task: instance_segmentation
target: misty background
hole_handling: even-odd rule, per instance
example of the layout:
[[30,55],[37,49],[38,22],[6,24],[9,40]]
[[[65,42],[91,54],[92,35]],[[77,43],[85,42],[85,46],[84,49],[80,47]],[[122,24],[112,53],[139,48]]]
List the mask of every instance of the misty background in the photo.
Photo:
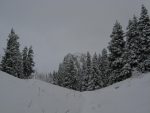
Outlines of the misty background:
[[34,54],[34,58],[36,65],[35,69],[40,72],[49,72],[57,69],[59,64],[63,59],[66,54],[71,53],[86,53],[87,51],[100,53],[103,48],[107,47],[108,43],[110,40],[110,35],[112,31],[113,25],[117,19],[123,27],[124,31],[125,31],[129,18],[132,18],[134,14],[139,16],[140,8],[143,3],[150,12],[150,0],[0,0],[0,57],[4,54],[3,48],[7,47],[6,46],[6,41],[10,32],[11,28],[13,27],[16,33],[20,37],[19,41],[22,48],[26,45],[28,46],[33,45]]

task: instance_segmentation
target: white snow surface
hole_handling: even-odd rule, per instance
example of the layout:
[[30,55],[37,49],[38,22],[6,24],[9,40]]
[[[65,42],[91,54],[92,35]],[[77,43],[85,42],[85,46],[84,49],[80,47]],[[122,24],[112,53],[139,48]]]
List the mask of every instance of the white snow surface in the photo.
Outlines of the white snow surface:
[[117,83],[109,87],[94,91],[84,92],[79,92],[67,89],[57,86],[53,85],[37,80],[33,79],[29,80],[22,80],[14,77],[3,72],[0,72],[0,113],[150,113],[150,73],[144,74],[139,76],[135,76],[122,82]]

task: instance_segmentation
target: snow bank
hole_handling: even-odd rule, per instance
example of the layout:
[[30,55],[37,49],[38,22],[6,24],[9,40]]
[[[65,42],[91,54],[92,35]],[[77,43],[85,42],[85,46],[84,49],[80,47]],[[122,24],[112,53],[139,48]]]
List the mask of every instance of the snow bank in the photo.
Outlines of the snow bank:
[[84,92],[82,93],[75,91],[70,90],[56,86],[36,80],[21,80],[5,73],[1,72],[0,73],[0,113],[150,113],[150,73],[148,74],[141,75],[141,78],[137,77],[131,78],[119,83],[113,85],[96,91]]
[[82,95],[78,92],[70,90],[56,86],[52,85],[36,80],[21,80],[10,75],[0,72],[0,113],[80,113],[83,104],[83,100]]

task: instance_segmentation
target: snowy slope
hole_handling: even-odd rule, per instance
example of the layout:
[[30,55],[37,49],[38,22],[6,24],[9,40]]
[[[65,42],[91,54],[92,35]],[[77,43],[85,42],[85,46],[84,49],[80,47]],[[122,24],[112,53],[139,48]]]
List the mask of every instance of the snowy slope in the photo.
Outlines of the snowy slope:
[[143,77],[139,78],[131,78],[122,82],[118,83],[106,88],[92,92],[86,92],[83,94],[86,99],[86,101],[84,105],[84,109],[85,108],[82,113],[150,113],[150,74],[145,74],[147,75],[140,75]]
[[5,73],[1,72],[0,73],[0,113],[150,113],[150,73],[148,74],[142,75],[139,77],[135,77],[102,89],[96,91],[86,92],[81,93],[56,86],[52,85],[36,80],[21,80]]
[[0,113],[80,113],[83,104],[82,95],[78,92],[77,92],[63,88],[46,83],[36,80],[21,80],[10,75],[8,75],[2,72],[0,72]]

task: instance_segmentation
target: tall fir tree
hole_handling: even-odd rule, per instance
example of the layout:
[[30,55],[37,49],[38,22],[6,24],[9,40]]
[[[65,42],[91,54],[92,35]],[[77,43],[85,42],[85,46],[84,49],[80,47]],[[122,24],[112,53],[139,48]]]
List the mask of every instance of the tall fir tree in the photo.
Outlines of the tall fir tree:
[[86,91],[87,87],[87,78],[86,71],[87,67],[86,63],[86,59],[83,59],[83,62],[81,70],[81,79],[80,77],[81,81],[80,79],[81,83],[81,87],[80,91]]
[[141,10],[141,12],[138,24],[139,38],[140,38],[139,51],[140,51],[138,61],[139,59],[139,67],[138,65],[139,69],[143,72],[148,71],[150,71],[150,19],[148,13],[148,11],[144,5],[142,5]]
[[17,34],[15,34],[15,32],[12,28],[11,31],[8,37],[9,37],[7,41],[7,46],[5,50],[4,49],[5,53],[3,57],[2,56],[1,66],[1,70],[14,76],[20,78],[22,78],[23,72],[22,60],[22,56],[20,51],[19,49],[20,45],[18,41],[19,38]]
[[103,87],[107,86],[108,82],[109,72],[110,71],[109,67],[109,63],[107,51],[105,48],[102,50],[102,53],[100,65],[100,71],[102,75]]
[[[112,33],[110,37],[111,37],[111,42],[110,40],[108,48],[110,52],[110,59],[111,61],[115,61],[117,58],[121,57],[124,51],[125,43],[124,38],[124,34],[122,28],[122,27],[118,21],[116,21],[115,25],[114,25]],[[115,66],[114,67],[115,69]]]
[[131,65],[132,69],[133,68],[137,67],[138,61],[138,57],[140,54],[139,48],[140,44],[139,34],[138,29],[138,21],[136,16],[134,15],[132,20],[129,20],[129,22],[127,27],[126,38],[127,36],[126,41],[126,50],[124,56],[125,57],[124,60],[127,60],[125,62]]
[[67,55],[66,55],[63,62],[60,66],[58,72],[58,82],[60,85],[61,86],[72,89],[76,90],[77,88],[77,75],[78,77],[77,73],[77,69],[75,67],[73,56],[74,55],[69,54]]
[[115,25],[114,25],[112,33],[110,37],[111,37],[111,40],[109,44],[108,48],[110,52],[109,58],[110,62],[110,67],[112,71],[111,74],[109,83],[111,84],[118,81],[121,81],[122,77],[120,77],[121,68],[124,66],[123,61],[122,55],[123,55],[125,48],[124,33],[122,29],[122,27],[118,21],[116,21]]
[[23,60],[23,74],[24,78],[27,78],[29,76],[28,73],[29,70],[28,69],[29,64],[28,61],[28,48],[26,46],[23,50],[22,54]]
[[68,70],[68,74],[69,80],[67,80],[71,82],[70,83],[69,87],[72,89],[76,90],[78,86],[77,85],[77,75],[78,77],[77,72],[77,68],[76,70],[75,65],[73,59],[70,59],[69,62],[69,66],[67,70]]
[[91,91],[89,90],[93,90],[94,84],[94,80],[93,71],[91,59],[91,56],[89,52],[87,52],[86,66],[86,70],[85,71],[86,75],[85,80],[85,84],[86,90]]
[[104,83],[103,82],[102,77],[102,73],[100,73],[98,61],[98,57],[96,53],[93,55],[92,61],[92,65],[93,71],[92,69],[93,74],[92,72],[93,76],[92,80],[93,78],[93,90],[102,88]]
[[82,71],[82,91],[85,91],[92,90],[94,86],[93,72],[92,67],[91,56],[89,52],[87,52],[86,59],[84,63],[83,62]]

